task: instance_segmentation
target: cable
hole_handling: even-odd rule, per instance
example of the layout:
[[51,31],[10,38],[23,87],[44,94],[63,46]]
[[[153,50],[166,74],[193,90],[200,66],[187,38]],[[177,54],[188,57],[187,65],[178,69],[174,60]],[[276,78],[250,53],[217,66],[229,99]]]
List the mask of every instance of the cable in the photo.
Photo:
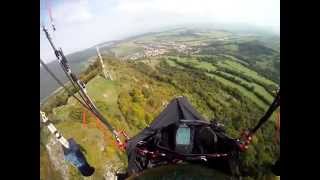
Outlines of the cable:
[[85,84],[73,74],[66,58],[61,48],[57,49],[56,48],[49,33],[45,27],[46,26],[42,26],[42,28],[45,33],[46,37],[50,44],[53,50],[56,57],[57,57],[58,61],[64,72],[75,88],[76,86],[80,89],[79,94],[84,101],[85,104],[90,108],[92,113],[104,124],[115,137],[116,140],[119,146],[120,145],[122,144],[117,131],[113,128],[111,124],[109,124],[107,120],[100,112],[94,104],[90,97],[88,95],[86,91]]
[[[82,106],[86,108],[88,110],[99,119],[104,119],[102,115],[97,110],[92,108],[91,106],[86,103],[83,102],[71,92],[68,90],[66,86],[64,86],[64,85],[55,75],[41,59],[40,57],[40,62],[46,70],[58,83],[60,85],[66,90],[69,95],[74,97],[78,102],[82,104]],[[114,130],[110,124],[106,122],[104,122],[108,124],[107,125],[109,129],[109,130],[114,131]]]
[[48,73],[57,81],[59,85],[60,85],[66,90],[69,95],[74,97],[80,104],[88,110],[95,116],[99,119],[100,119],[104,120],[104,124],[107,125],[108,129],[115,135],[116,140],[119,145],[123,144],[122,143],[118,136],[118,134],[113,128],[105,119],[97,109],[91,107],[86,103],[82,102],[81,100],[68,90],[66,86],[64,86],[64,85],[55,75],[41,59],[40,57],[40,62]]
[[65,137],[63,137],[63,136],[57,129],[49,120],[45,114],[45,113],[40,110],[40,113],[42,121],[47,127],[50,133],[52,133],[55,137],[61,144],[63,146],[68,149],[70,148],[69,143]]
[[56,27],[55,27],[53,18],[52,13],[51,7],[50,0],[47,0],[46,3],[46,8],[47,8],[50,21],[53,31],[56,31]]
[[46,26],[42,25],[42,28],[51,46],[54,51],[55,56],[58,58],[58,61],[64,72],[69,80],[72,84],[75,89],[80,90],[79,93],[80,96],[86,105],[93,111],[90,112],[94,112],[93,107],[90,106],[90,99],[89,101],[85,93],[85,91],[84,93],[80,84],[78,84],[77,79],[71,72],[71,70],[61,48],[58,50],[55,46],[49,33],[45,27]]
[[275,98],[273,102],[270,106],[266,113],[265,114],[259,121],[259,122],[251,131],[252,134],[256,132],[261,126],[263,124],[267,121],[272,114],[280,105],[280,90],[279,90],[276,97]]
[[274,100],[270,106],[267,111],[264,115],[259,121],[257,125],[252,129],[244,131],[239,139],[237,139],[238,146],[240,150],[240,151],[244,151],[248,149],[248,145],[252,142],[252,137],[261,126],[269,119],[272,114],[280,105],[280,88]]
[[58,84],[66,90],[69,95],[73,97],[84,107],[88,110],[93,113],[91,109],[83,102],[70,91],[56,76],[48,67],[42,60],[40,57],[40,62],[41,64],[44,68],[51,76],[51,77],[55,79]]

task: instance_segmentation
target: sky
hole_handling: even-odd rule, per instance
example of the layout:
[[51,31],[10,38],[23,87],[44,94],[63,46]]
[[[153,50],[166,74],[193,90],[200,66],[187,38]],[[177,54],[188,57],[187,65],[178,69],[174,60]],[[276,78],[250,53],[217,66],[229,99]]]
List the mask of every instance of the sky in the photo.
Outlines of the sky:
[[[96,44],[112,40],[117,40],[134,35],[151,31],[161,28],[184,24],[211,23],[247,24],[267,29],[280,35],[280,0],[40,0],[40,23],[45,24],[50,31],[49,9],[51,9],[53,20],[57,30],[52,35],[57,46],[62,48],[66,54],[72,53],[95,45]],[[40,57],[46,62],[54,60],[54,55],[42,31],[40,29]]]

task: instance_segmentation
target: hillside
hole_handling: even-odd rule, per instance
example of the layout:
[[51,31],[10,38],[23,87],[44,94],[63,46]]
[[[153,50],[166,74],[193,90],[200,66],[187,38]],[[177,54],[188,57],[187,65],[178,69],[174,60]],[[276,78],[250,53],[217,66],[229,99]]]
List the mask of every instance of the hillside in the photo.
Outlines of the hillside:
[[[92,58],[96,56],[96,47],[92,47],[81,51],[69,54],[67,56],[69,63],[72,68],[72,69],[75,74],[79,74],[87,68],[87,64],[91,59]],[[41,67],[40,70],[40,102],[44,102],[49,95],[55,91],[59,86],[58,84],[52,81],[52,79],[48,73]],[[56,75],[61,81],[65,83],[68,79],[65,76],[58,62],[59,61],[53,60],[55,61],[50,61],[47,65]],[[106,50],[116,42],[113,41],[108,41],[110,42],[102,43],[97,45],[102,50],[100,51]]]
[[[240,36],[232,32],[207,30],[198,31],[191,29],[177,29],[177,30],[153,33],[119,42],[102,53],[105,64],[112,74],[114,81],[107,80],[102,77],[98,62],[93,63],[80,75],[86,83],[88,92],[102,113],[117,130],[123,129],[132,137],[149,124],[161,111],[170,100],[176,96],[186,96],[191,103],[207,120],[216,119],[225,124],[227,132],[231,137],[238,137],[241,130],[253,126],[261,116],[273,99],[273,92],[277,87],[280,81],[279,74],[279,51],[272,48],[257,37]],[[125,153],[119,152],[113,141],[110,133],[101,130],[94,117],[84,110],[74,98],[68,96],[64,90],[61,90],[49,98],[41,108],[49,113],[49,117],[67,138],[72,137],[81,145],[90,164],[97,169],[92,178],[97,179],[109,177],[119,168],[123,168],[127,165]],[[242,156],[242,168],[244,173],[255,179],[259,179],[266,175],[270,174],[270,166],[279,155],[279,146],[274,143],[274,118],[263,126],[263,130],[259,131],[247,153]],[[41,129],[41,164],[47,166],[41,166],[41,179],[60,179],[61,175],[65,179],[82,179],[76,170],[59,158],[59,148],[50,137],[45,129]],[[87,116],[85,127],[82,121],[83,111]]]

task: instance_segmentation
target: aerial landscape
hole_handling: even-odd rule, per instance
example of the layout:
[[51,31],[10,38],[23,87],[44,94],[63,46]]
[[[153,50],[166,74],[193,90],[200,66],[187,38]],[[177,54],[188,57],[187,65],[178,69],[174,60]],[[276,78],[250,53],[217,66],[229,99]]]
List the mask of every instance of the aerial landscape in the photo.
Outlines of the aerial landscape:
[[[233,138],[239,137],[244,129],[254,126],[272,103],[280,86],[280,35],[263,31],[236,30],[212,26],[186,26],[151,32],[138,35],[99,45],[103,67],[94,47],[91,53],[87,50],[77,52],[72,55],[80,57],[84,60],[70,61],[71,69],[77,67],[76,71],[80,79],[85,83],[88,94],[102,114],[116,130],[123,130],[131,137],[135,136],[143,129],[149,126],[160,113],[175,97],[184,96],[201,115],[207,120],[216,120],[224,125],[227,134]],[[54,85],[44,87],[45,92],[41,98],[41,110],[46,113],[50,120],[66,138],[73,138],[80,146],[89,163],[96,169],[92,177],[82,177],[76,168],[64,161],[62,149],[57,141],[42,124],[40,131],[41,135],[40,146],[40,179],[116,179],[115,174],[128,166],[128,160],[125,152],[119,150],[113,139],[111,132],[104,128],[92,113],[81,106],[79,102],[64,89]],[[244,179],[278,179],[271,171],[271,167],[280,156],[280,145],[276,143],[275,136],[276,117],[275,112],[255,135],[246,153],[241,154],[241,173]],[[65,78],[67,88],[76,96],[80,94]],[[41,83],[47,83],[50,78],[43,75]]]

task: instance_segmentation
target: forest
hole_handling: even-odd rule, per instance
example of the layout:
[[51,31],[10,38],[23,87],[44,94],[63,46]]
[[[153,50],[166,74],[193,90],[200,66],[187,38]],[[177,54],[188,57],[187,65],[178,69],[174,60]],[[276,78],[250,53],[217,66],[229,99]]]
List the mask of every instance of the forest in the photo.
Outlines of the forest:
[[[106,80],[103,76],[102,70],[98,60],[92,62],[85,71],[80,74],[80,79],[86,83],[88,93],[107,120],[118,130],[124,130],[132,137],[152,122],[172,99],[177,96],[185,96],[197,110],[208,120],[216,120],[225,125],[225,129],[228,135],[233,138],[238,138],[243,131],[254,126],[270,104],[280,81],[279,74],[279,54],[273,50],[259,45],[258,41],[226,44],[212,43],[203,48],[197,55],[187,55],[171,51],[167,54],[159,57],[149,58],[133,61],[124,61],[112,54],[103,54],[104,63],[115,80]],[[94,117],[86,110],[69,94],[64,89],[59,89],[42,104],[41,109],[47,113],[50,119],[61,131],[67,137],[71,137],[81,144],[89,161],[97,170],[93,177],[100,180],[104,175],[106,166],[110,165],[112,169],[125,168],[127,162],[125,153],[119,152],[112,139],[110,132],[105,132],[99,128]],[[241,169],[244,179],[274,179],[270,169],[280,155],[280,147],[275,141],[275,120],[273,116],[255,135],[252,143],[247,152],[241,154]],[[41,154],[41,162],[49,165],[40,169],[42,180],[49,176],[59,178],[62,173],[54,169],[54,163],[49,160],[50,154],[45,148],[51,141],[48,131],[42,127],[40,148]],[[78,172],[69,165],[68,176],[72,179],[81,179]],[[72,93],[77,96],[77,90],[69,84],[65,84]],[[83,125],[83,113],[87,115],[87,126]]]

